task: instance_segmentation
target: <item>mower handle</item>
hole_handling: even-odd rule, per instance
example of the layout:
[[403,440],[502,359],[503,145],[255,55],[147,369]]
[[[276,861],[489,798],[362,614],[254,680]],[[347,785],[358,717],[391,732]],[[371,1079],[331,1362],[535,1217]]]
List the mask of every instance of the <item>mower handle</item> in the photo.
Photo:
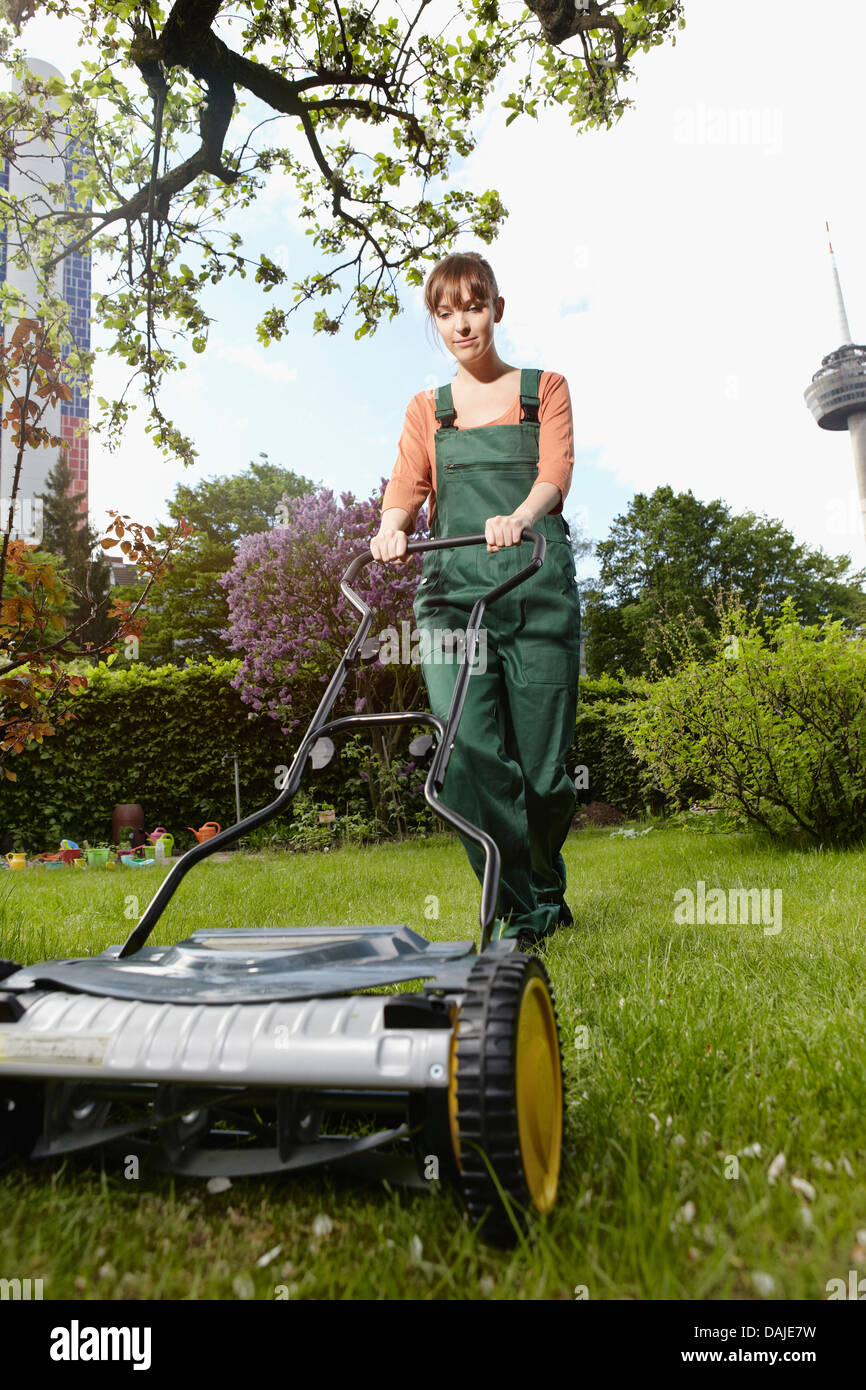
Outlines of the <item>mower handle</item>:
[[[341,590],[361,615],[361,621],[326,689],[306,733],[292,761],[281,793],[273,802],[186,851],[172,867],[118,953],[121,959],[136,953],[146,942],[162,911],[193,864],[240,838],[245,832],[258,827],[283,811],[293,800],[315,740],[326,733],[364,725],[395,723],[426,723],[434,728],[440,737],[424,785],[424,798],[437,815],[476,843],[484,851],[485,865],[479,914],[482,952],[490,942],[499,892],[500,862],[498,847],[488,834],[463,818],[438,800],[465,701],[467,686],[475,656],[479,627],[487,605],[525,580],[543,564],[547,542],[542,534],[526,527],[520,539],[533,542],[533,554],[529,564],[477,599],[467,624],[465,657],[459,669],[447,717],[444,721],[423,710],[346,716],[328,723],[328,717],[351,667],[358,662],[360,650],[372,625],[372,609],[350,586],[362,568],[375,558],[369,549],[353,558],[341,581]],[[406,553],[487,543],[484,533],[409,542]]]
[[[486,535],[481,532],[453,537],[433,538],[408,542],[406,556],[438,549],[458,547],[486,543]],[[516,582],[520,582],[543,563],[546,550],[546,539],[541,533],[530,528],[523,528],[521,541],[533,541],[533,552],[530,565]],[[345,573],[341,582],[343,587],[351,585],[362,568],[375,559],[370,548],[354,558]],[[390,563],[388,560],[379,563]],[[491,601],[488,594],[487,601]]]

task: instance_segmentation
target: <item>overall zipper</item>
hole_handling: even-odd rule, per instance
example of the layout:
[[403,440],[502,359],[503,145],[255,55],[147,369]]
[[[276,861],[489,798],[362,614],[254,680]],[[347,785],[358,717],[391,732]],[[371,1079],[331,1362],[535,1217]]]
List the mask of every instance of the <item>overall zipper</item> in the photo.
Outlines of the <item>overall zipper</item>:
[[537,470],[537,463],[527,463],[513,462],[498,464],[480,461],[470,461],[463,463],[445,463],[444,467],[446,471],[459,471],[483,468],[494,470],[498,472],[509,472],[524,471],[530,468]]

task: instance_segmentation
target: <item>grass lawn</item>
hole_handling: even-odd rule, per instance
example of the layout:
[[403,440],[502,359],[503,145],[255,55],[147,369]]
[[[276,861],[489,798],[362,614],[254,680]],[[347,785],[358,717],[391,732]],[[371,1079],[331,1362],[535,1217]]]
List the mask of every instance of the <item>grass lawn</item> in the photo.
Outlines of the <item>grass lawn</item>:
[[[546,956],[559,1008],[568,1084],[564,1170],[557,1209],[522,1248],[508,1254],[486,1248],[463,1219],[455,1193],[432,1183],[429,1194],[317,1175],[235,1183],[223,1194],[209,1195],[203,1181],[145,1174],[137,1183],[92,1159],[0,1171],[0,1277],[43,1278],[45,1298],[270,1298],[284,1285],[290,1298],[455,1299],[572,1299],[581,1285],[590,1299],[825,1299],[827,1280],[866,1274],[866,1125],[864,1121],[866,851],[838,853],[783,850],[754,835],[698,834],[658,827],[633,839],[593,830],[573,833],[564,849],[577,928],[553,939]],[[260,854],[191,870],[151,939],[168,943],[203,927],[404,922],[427,935],[462,939],[477,932],[477,887],[457,840],[440,835],[424,841],[306,855]],[[163,871],[59,873],[32,870],[0,876],[0,956],[26,962],[98,951],[124,938]],[[675,920],[675,892],[713,887],[780,891],[782,924],[681,924]],[[782,1153],[785,1169],[771,1181],[770,1164]]]

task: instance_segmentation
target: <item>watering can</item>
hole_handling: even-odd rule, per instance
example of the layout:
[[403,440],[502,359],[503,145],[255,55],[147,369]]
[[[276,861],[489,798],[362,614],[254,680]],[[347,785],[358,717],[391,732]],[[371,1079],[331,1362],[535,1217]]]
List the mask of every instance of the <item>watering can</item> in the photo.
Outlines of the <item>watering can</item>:
[[198,842],[200,843],[213,837],[220,832],[221,828],[218,822],[208,822],[203,825],[199,831],[191,827],[187,827],[195,836]]
[[147,848],[149,857],[154,857],[161,862],[171,857],[174,843],[174,835],[159,825],[153,832],[148,832],[148,840],[152,843]]

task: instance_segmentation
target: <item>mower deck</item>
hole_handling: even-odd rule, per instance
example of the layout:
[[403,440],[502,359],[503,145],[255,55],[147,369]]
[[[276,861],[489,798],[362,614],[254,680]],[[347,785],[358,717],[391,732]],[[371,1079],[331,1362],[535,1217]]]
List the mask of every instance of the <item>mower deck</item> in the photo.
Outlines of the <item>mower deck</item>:
[[327,997],[419,979],[441,981],[444,988],[464,979],[476,955],[473,941],[431,942],[405,926],[327,927],[201,930],[173,947],[143,947],[134,955],[121,958],[119,944],[94,957],[51,961],[19,969],[0,983],[0,991],[16,993],[25,1005],[31,991],[54,990],[123,999],[178,1004],[248,1004]]

